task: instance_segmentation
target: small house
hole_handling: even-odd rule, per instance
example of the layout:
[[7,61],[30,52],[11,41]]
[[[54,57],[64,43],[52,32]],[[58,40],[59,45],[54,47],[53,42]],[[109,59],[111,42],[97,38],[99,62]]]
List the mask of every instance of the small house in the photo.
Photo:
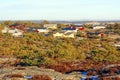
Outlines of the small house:
[[91,25],[95,26],[96,25],[100,25],[102,23],[98,22],[87,22],[89,23],[85,23],[85,25]]
[[20,25],[16,23],[9,26],[11,28],[19,28],[20,26]]
[[19,30],[15,28],[11,28],[5,27],[2,31],[2,33],[5,33],[3,34],[8,33],[12,34],[13,37],[23,37],[23,33]]
[[19,30],[15,28],[16,29],[5,27],[2,31],[2,33],[14,33],[19,32]]
[[75,34],[72,32],[68,32],[64,34],[63,37],[70,38],[75,38]]
[[101,32],[88,32],[87,35],[89,38],[100,37],[104,37],[105,34]]
[[23,37],[23,33],[21,32],[16,32],[18,33],[13,33],[12,36],[15,37]]
[[120,50],[120,42],[118,41],[119,42],[113,43],[113,46]]
[[34,27],[30,28],[27,28],[26,31],[29,32],[35,32],[36,28],[32,28]]
[[74,24],[77,29],[80,30],[84,30],[85,29],[83,24]]
[[73,24],[71,23],[61,23],[66,26],[71,26]]
[[61,31],[63,32],[57,32],[53,34],[54,37],[58,37],[65,38],[75,38],[75,33],[71,32],[67,32]]
[[8,32],[9,28],[8,27],[4,27],[4,29],[2,31],[3,34]]
[[97,26],[93,27],[93,29],[105,29],[107,27],[103,26]]
[[45,28],[35,27],[30,27],[32,28],[28,28],[27,31],[28,32],[33,32],[44,33],[48,33],[49,31],[49,30]]
[[39,33],[48,33],[50,31],[48,29],[44,28],[40,28],[35,30]]
[[63,37],[64,33],[65,32],[55,32],[57,33],[53,33],[53,37]]
[[76,27],[70,27],[68,28],[62,28],[62,31],[71,32],[77,33],[77,31]]
[[11,34],[19,32],[19,30],[17,29],[10,29],[9,28],[8,33],[12,33]]
[[23,24],[16,23],[9,26],[11,29],[18,29],[24,31],[25,29],[25,25]]
[[44,24],[44,27],[48,29],[57,29],[57,24]]

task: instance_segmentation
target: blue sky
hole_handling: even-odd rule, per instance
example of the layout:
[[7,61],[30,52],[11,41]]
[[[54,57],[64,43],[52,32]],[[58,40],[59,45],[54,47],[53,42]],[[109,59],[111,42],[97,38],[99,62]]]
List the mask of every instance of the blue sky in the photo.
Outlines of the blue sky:
[[120,20],[120,0],[0,0],[0,20],[44,20],[42,19],[49,20]]

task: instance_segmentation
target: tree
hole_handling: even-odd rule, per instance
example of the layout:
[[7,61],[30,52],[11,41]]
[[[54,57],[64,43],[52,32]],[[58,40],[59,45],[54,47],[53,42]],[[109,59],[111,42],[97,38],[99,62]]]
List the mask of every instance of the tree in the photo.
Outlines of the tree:
[[50,24],[50,22],[46,20],[45,20],[41,23],[44,24]]
[[12,25],[14,23],[11,21],[5,21],[4,24],[8,26]]

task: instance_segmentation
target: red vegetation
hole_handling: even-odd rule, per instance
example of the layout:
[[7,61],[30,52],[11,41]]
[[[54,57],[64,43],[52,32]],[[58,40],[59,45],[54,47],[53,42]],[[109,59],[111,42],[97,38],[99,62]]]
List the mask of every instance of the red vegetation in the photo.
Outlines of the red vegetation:
[[[59,72],[64,73],[75,71],[84,70],[85,71],[90,69],[93,68],[97,70],[99,69],[102,64],[103,63],[99,63],[99,65],[97,62],[93,62],[89,60],[90,61],[85,60],[87,61],[83,61],[69,62],[59,62],[59,64],[57,65],[52,65],[50,64],[46,66],[45,64],[45,68],[47,68],[54,69],[54,70]],[[40,68],[42,66],[43,68],[43,65],[40,65]]]
[[32,79],[33,80],[53,80],[47,75],[34,75]]
[[120,80],[120,77],[115,77],[114,80]]
[[23,78],[25,77],[21,74],[7,74],[9,75],[5,75],[4,78],[6,77],[13,78]]
[[[102,62],[97,62],[90,60],[85,60],[87,61],[83,61],[69,62],[58,62],[58,64],[56,65],[48,64],[50,65],[43,65],[43,64],[39,66],[41,67],[53,69],[56,71],[63,73],[69,73],[75,71],[88,71],[88,74],[86,74],[90,76],[91,75],[97,75],[95,74],[100,75],[103,77],[107,76],[108,75],[104,74],[104,71],[108,65],[112,65],[113,63],[104,61]],[[111,76],[115,75],[118,70],[120,70],[120,67],[118,66],[114,67],[109,67],[107,68],[109,72],[109,76]],[[118,64],[119,63],[114,63],[114,64]],[[102,72],[102,73],[99,72],[103,71]]]
[[19,67],[15,69],[19,70],[26,70],[26,68],[22,67]]

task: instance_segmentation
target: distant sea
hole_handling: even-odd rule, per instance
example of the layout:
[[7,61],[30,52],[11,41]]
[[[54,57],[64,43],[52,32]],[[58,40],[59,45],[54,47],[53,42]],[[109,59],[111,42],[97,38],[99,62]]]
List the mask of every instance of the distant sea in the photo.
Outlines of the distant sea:
[[[62,20],[48,20],[49,22],[54,23],[69,23],[80,24],[78,23],[82,24],[90,22],[98,22],[102,23],[109,22],[120,22],[120,20],[100,20],[102,21],[94,20],[87,20],[83,21],[75,20],[64,20],[66,21]],[[7,21],[11,21],[15,22],[20,21],[28,22],[28,21],[36,23],[40,23],[45,20],[7,20]],[[0,23],[5,21],[6,20],[0,20]]]

